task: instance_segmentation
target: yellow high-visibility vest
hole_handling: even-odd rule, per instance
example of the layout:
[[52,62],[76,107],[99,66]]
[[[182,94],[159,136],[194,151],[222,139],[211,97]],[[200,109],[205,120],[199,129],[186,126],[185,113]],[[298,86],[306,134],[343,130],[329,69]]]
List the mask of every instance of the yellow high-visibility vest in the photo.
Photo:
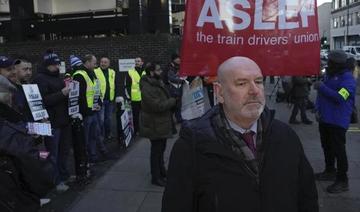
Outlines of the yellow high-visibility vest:
[[88,108],[89,108],[93,109],[95,94],[95,89],[97,85],[98,80],[94,80],[94,83],[89,76],[86,71],[82,70],[78,70],[72,75],[74,76],[78,74],[80,74],[85,80],[87,85],[86,92],[86,96],[87,104]]
[[138,72],[134,69],[132,69],[127,72],[132,80],[131,93],[131,101],[141,101],[140,81],[141,77],[142,76],[145,75],[145,71],[142,71],[141,76],[140,76]]
[[106,91],[106,83],[109,83],[110,93],[110,101],[113,101],[115,96],[115,72],[114,70],[109,68],[108,71],[108,82],[107,82],[104,74],[100,67],[94,70],[97,78],[100,82],[101,98],[104,99]]

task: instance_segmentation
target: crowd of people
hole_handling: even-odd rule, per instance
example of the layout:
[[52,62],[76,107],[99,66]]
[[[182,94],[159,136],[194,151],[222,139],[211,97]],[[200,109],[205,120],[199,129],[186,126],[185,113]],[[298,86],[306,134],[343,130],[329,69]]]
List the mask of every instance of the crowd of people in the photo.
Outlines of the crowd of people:
[[[105,141],[115,138],[111,122],[113,114],[115,101],[123,104],[123,98],[116,95],[116,73],[110,66],[110,59],[105,56],[100,58],[99,68],[96,66],[97,60],[94,55],[86,55],[81,59],[73,55],[70,58],[71,69],[64,76],[60,74],[60,59],[57,54],[50,50],[44,54],[42,63],[34,76],[31,62],[23,58],[13,60],[5,56],[0,57],[0,84],[1,92],[0,110],[1,164],[2,176],[0,205],[1,211],[22,211],[21,208],[31,208],[25,211],[37,211],[41,204],[47,203],[51,200],[44,198],[54,187],[57,192],[63,192],[69,189],[68,181],[73,180],[70,175],[68,163],[71,147],[73,147],[75,166],[75,185],[83,186],[91,182],[92,172],[94,164],[107,160],[117,159],[115,155],[110,154],[105,145]],[[51,135],[45,136],[30,131],[28,123],[43,123],[50,124]],[[29,95],[23,85],[36,85],[42,98],[34,102],[29,101],[28,95],[38,96],[35,92]],[[72,91],[71,84],[74,80],[79,83],[78,96],[75,102],[71,102],[70,95]],[[14,185],[15,191],[11,191],[5,185],[12,182],[13,176],[6,176],[11,174],[19,178],[18,184]],[[33,111],[45,108],[47,116],[38,120]],[[18,158],[32,158],[32,163],[17,163]],[[38,179],[43,179],[43,185],[33,182],[34,177],[41,175]],[[24,200],[18,198],[19,194],[26,194],[30,198]],[[79,109],[74,113],[70,113],[69,106],[74,106]],[[32,169],[33,176],[22,173],[26,169]],[[45,185],[48,186],[39,193],[37,190]],[[17,172],[12,172],[9,168],[16,168]],[[23,175],[30,178],[24,180]],[[14,167],[6,165],[12,163]],[[26,141],[24,145],[20,140]]]
[[[135,58],[135,67],[129,70],[124,79],[111,68],[110,59],[105,56],[100,57],[99,64],[95,55],[89,54],[82,57],[70,55],[69,59],[70,69],[64,74],[60,74],[60,57],[52,50],[48,50],[43,56],[40,66],[35,73],[32,69],[32,63],[24,58],[12,59],[5,56],[0,56],[0,87],[1,91],[0,106],[1,123],[0,137],[6,136],[11,128],[17,137],[8,137],[8,144],[4,141],[0,148],[2,161],[11,161],[18,157],[31,157],[39,169],[32,171],[47,177],[43,181],[46,186],[41,193],[27,186],[18,186],[18,193],[31,194],[32,200],[25,204],[20,200],[16,203],[16,195],[3,198],[9,190],[4,189],[1,193],[0,206],[11,211],[18,211],[22,208],[32,205],[35,211],[43,204],[49,203],[50,199],[45,198],[47,193],[55,188],[56,192],[66,192],[69,188],[69,181],[74,181],[75,185],[83,186],[90,183],[95,164],[108,160],[118,159],[116,155],[110,154],[105,144],[108,140],[118,140],[124,142],[123,132],[114,131],[112,122],[115,109],[124,110],[124,105],[126,101],[130,103],[133,117],[132,122],[134,135],[141,135],[150,139],[152,144],[151,161],[152,184],[165,187],[166,177],[166,171],[163,159],[167,139],[175,133],[175,123],[172,117],[175,113],[179,123],[182,121],[180,117],[181,84],[185,81],[178,76],[180,58],[177,54],[173,54],[168,70],[163,73],[159,64],[155,63],[144,64],[143,59],[139,57]],[[51,135],[44,135],[30,132],[28,123],[49,124]],[[41,97],[37,102],[32,102],[28,99],[28,95],[25,85],[36,85]],[[69,159],[71,148],[73,148],[75,179],[70,175]],[[28,142],[27,148],[19,148],[20,144],[13,141],[20,136]],[[34,110],[46,110],[47,116],[37,120]],[[72,82],[78,82],[77,96],[75,102],[71,93],[75,91]],[[1,174],[6,175],[9,171],[7,166],[1,166]],[[13,148],[24,150],[20,155]],[[9,178],[1,182],[5,185]],[[21,183],[29,179],[20,179]],[[172,82],[178,83],[173,88]],[[78,109],[73,113],[74,106]]]
[[[212,108],[200,118],[192,121],[184,121],[181,115],[182,86],[186,81],[192,81],[192,77],[181,77],[179,73],[180,55],[172,54],[170,64],[162,69],[158,62],[145,63],[141,57],[135,58],[135,65],[125,76],[124,81],[111,66],[109,57],[101,56],[98,61],[95,55],[89,54],[82,57],[71,55],[69,60],[71,67],[64,76],[60,74],[60,57],[50,49],[43,56],[41,66],[33,76],[32,63],[23,58],[13,60],[5,56],[0,57],[0,179],[0,211],[20,211],[25,207],[29,211],[37,211],[41,205],[50,201],[44,197],[53,187],[59,193],[69,189],[67,182],[71,179],[68,164],[71,148],[73,148],[75,165],[75,185],[85,185],[90,184],[94,165],[103,161],[117,159],[106,147],[106,141],[123,138],[120,131],[114,132],[112,121],[116,106],[130,102],[133,119],[133,134],[148,138],[151,143],[150,165],[151,169],[151,183],[158,186],[166,186],[163,201],[163,211],[257,211],[263,208],[273,211],[318,211],[317,195],[315,180],[334,180],[327,190],[330,194],[348,191],[346,144],[346,134],[355,102],[355,82],[352,72],[354,62],[342,51],[332,51],[329,55],[328,68],[324,81],[312,83],[305,77],[291,77],[293,106],[289,124],[313,124],[306,114],[306,106],[311,86],[318,92],[315,108],[326,165],[324,172],[315,174],[307,160],[298,137],[290,127],[274,118],[274,113],[265,106],[264,78],[258,65],[251,59],[244,57],[231,57],[218,67],[218,77],[203,77],[211,102]],[[176,124],[183,125],[172,152],[168,172],[163,161],[167,140],[177,133]],[[51,124],[51,137],[28,133],[28,123],[36,122]],[[23,85],[36,84],[41,95],[41,102],[30,103]],[[33,113],[34,108],[45,109],[49,116],[38,121]],[[78,98],[73,102],[73,83],[78,82]],[[70,113],[69,106],[77,106],[78,110]],[[213,98],[214,92],[219,103],[214,105]],[[301,122],[295,118],[300,110]],[[272,195],[274,190],[279,191],[279,195]],[[242,204],[237,204],[239,198],[244,200]]]

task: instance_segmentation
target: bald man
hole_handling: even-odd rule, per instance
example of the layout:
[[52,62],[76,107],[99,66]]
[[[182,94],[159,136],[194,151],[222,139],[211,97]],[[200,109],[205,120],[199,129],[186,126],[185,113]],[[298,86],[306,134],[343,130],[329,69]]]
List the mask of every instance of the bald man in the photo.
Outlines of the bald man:
[[318,212],[318,198],[312,169],[304,154],[300,140],[294,131],[287,125],[273,118],[273,114],[265,106],[263,78],[260,68],[253,60],[243,57],[232,57],[221,64],[218,69],[218,82],[215,86],[215,92],[220,103],[208,112],[201,118],[184,123],[179,138],[173,148],[170,159],[167,183],[163,198],[162,212]]

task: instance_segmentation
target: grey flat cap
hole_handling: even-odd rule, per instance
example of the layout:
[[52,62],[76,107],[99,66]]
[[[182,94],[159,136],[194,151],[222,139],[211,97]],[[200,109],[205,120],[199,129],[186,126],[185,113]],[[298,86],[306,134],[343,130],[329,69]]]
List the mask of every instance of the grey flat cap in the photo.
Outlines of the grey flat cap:
[[335,63],[340,64],[345,64],[347,60],[348,57],[346,53],[344,52],[346,51],[340,50],[333,50],[331,51],[330,51],[328,55],[328,59]]

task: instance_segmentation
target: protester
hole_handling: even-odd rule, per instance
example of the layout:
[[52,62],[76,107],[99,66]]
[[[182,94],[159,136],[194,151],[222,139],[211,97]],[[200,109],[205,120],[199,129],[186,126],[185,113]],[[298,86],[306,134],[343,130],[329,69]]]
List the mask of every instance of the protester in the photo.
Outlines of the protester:
[[166,171],[164,161],[164,152],[166,148],[166,140],[172,136],[172,108],[175,107],[176,99],[171,97],[161,78],[161,70],[160,65],[153,63],[147,64],[145,69],[146,75],[141,78],[140,85],[142,96],[140,119],[140,135],[143,137],[149,138],[151,143],[151,155],[150,159],[151,163],[151,168],[152,184],[160,186],[165,186],[166,182]]
[[13,83],[17,82],[16,81],[16,73],[13,67],[13,60],[5,56],[0,56],[0,74],[8,79]]
[[26,122],[34,122],[31,111],[27,102],[26,98],[22,85],[31,83],[32,75],[32,64],[28,61],[24,59],[16,59],[14,62],[14,69],[16,73],[16,82],[15,84],[17,88],[17,90],[14,97],[15,105],[16,109],[21,112],[23,116],[23,120]]
[[16,109],[14,100],[14,96],[17,91],[17,89],[14,84],[9,81],[10,80],[5,77],[6,76],[0,75],[0,86],[1,84],[0,91],[0,96],[2,100],[2,104],[0,104],[0,117],[1,117],[13,123],[18,123],[23,121],[23,118],[21,113],[17,110]]
[[41,199],[52,187],[52,180],[51,173],[47,171],[46,167],[47,163],[39,160],[39,152],[36,146],[37,142],[29,135],[24,127],[17,125],[22,115],[14,109],[12,97],[16,91],[16,87],[7,79],[4,76],[0,75],[0,158],[0,211],[4,212],[11,211],[27,211],[34,212],[39,210],[41,204],[51,201],[48,199]]
[[[307,102],[310,91],[310,87],[311,83],[307,77],[303,77],[297,76],[296,77],[292,77],[292,87],[290,95],[294,104],[292,112],[290,118],[289,123],[292,124],[300,124],[301,122],[308,125],[311,125],[313,122],[309,120],[306,114]],[[300,109],[301,121],[302,122],[298,121],[296,117],[298,113]]]
[[249,58],[241,57],[232,57],[221,64],[218,69],[218,81],[215,85],[215,92],[220,104],[214,107],[201,118],[184,123],[180,135],[171,153],[167,182],[163,198],[162,212],[206,211],[277,211],[296,212],[300,211],[313,212],[318,212],[317,192],[312,169],[304,153],[300,140],[294,131],[287,125],[273,118],[273,114],[265,107],[265,98],[262,73],[257,64]]
[[[316,108],[319,124],[320,139],[324,153],[325,163],[325,169],[323,172],[316,174],[316,180],[333,181],[335,182],[325,189],[330,193],[338,193],[350,190],[349,189],[347,173],[348,169],[348,161],[346,153],[346,132],[349,126],[352,111],[355,100],[356,83],[351,71],[347,66],[347,54],[341,50],[333,50],[328,55],[328,65],[325,77],[324,82],[319,81],[314,83],[314,87],[317,91]],[[337,165],[337,170],[335,167],[335,160]]]
[[[168,85],[168,86],[171,96],[180,100],[181,100],[182,94],[182,84],[185,82],[183,77],[182,79],[179,75],[180,62],[181,62],[180,58],[178,54],[174,53],[171,57],[171,61],[167,68],[166,73],[167,73],[165,78],[163,78],[165,82],[166,80]],[[180,123],[182,122],[181,111],[181,101],[177,101],[177,104],[175,110],[175,117],[177,122]]]
[[100,89],[94,70],[97,61],[94,55],[89,54],[84,57],[83,62],[84,65],[80,65],[80,67],[75,71],[73,75],[73,79],[79,82],[80,86],[80,90],[79,103],[80,113],[84,120],[84,125],[85,137],[89,159],[90,163],[95,163],[100,162],[103,160],[97,156],[97,145],[101,153],[105,157],[107,157],[108,151],[105,146],[103,140],[100,133],[99,118],[101,107],[101,99],[95,95],[96,89]]
[[115,88],[115,82],[116,76],[114,70],[110,68],[110,59],[104,56],[100,60],[100,67],[96,68],[94,71],[98,80],[100,81],[101,94],[102,102],[103,102],[101,111],[100,112],[100,127],[101,133],[104,138],[108,140],[112,140],[111,127],[112,127],[111,123],[112,117],[114,110]]
[[[7,98],[9,98],[10,105],[3,104],[1,107],[0,115],[5,118],[11,120],[19,126],[25,127],[25,121],[28,119],[24,116],[23,112],[25,111],[18,103],[18,94],[22,92],[23,93],[21,86],[20,87],[15,83],[19,80],[17,80],[17,75],[16,70],[13,66],[14,62],[10,59],[4,56],[0,56],[0,69],[1,83],[4,83],[5,85],[9,83],[11,84],[11,92],[7,94]],[[17,111],[13,115],[10,111]],[[23,103],[27,105],[26,98]],[[25,96],[22,97],[25,98]],[[31,113],[30,116],[31,118]]]
[[125,85],[127,93],[127,98],[131,100],[131,105],[133,117],[134,130],[134,134],[136,134],[139,130],[139,115],[141,108],[141,94],[140,87],[139,83],[141,78],[145,73],[143,66],[143,62],[142,58],[138,57],[136,58],[135,59],[135,65],[134,69],[129,69],[128,74],[125,78]]
[[[86,145],[85,135],[84,130],[83,119],[82,115],[78,112],[71,115],[71,116],[72,140],[73,151],[75,167],[76,180],[76,184],[80,186],[86,185],[90,183],[91,174],[90,172],[87,154]],[[73,81],[70,73],[74,73],[83,66],[82,61],[77,57],[71,54],[70,58],[71,70],[65,74],[65,79],[69,84]],[[77,97],[77,101],[78,99],[80,97]]]
[[30,62],[25,59],[16,59],[14,62],[14,70],[15,68],[17,82],[20,84],[27,84],[31,82],[32,74],[32,66],[31,62]]
[[33,82],[38,85],[43,101],[45,108],[48,112],[52,130],[52,136],[47,136],[44,138],[46,149],[50,153],[49,158],[53,165],[54,166],[56,187],[57,191],[62,192],[67,191],[69,187],[64,182],[70,177],[67,165],[68,157],[70,149],[71,135],[71,131],[68,113],[68,97],[70,89],[60,77],[59,69],[60,65],[60,58],[52,50],[48,50],[43,57],[43,64],[34,79]]

